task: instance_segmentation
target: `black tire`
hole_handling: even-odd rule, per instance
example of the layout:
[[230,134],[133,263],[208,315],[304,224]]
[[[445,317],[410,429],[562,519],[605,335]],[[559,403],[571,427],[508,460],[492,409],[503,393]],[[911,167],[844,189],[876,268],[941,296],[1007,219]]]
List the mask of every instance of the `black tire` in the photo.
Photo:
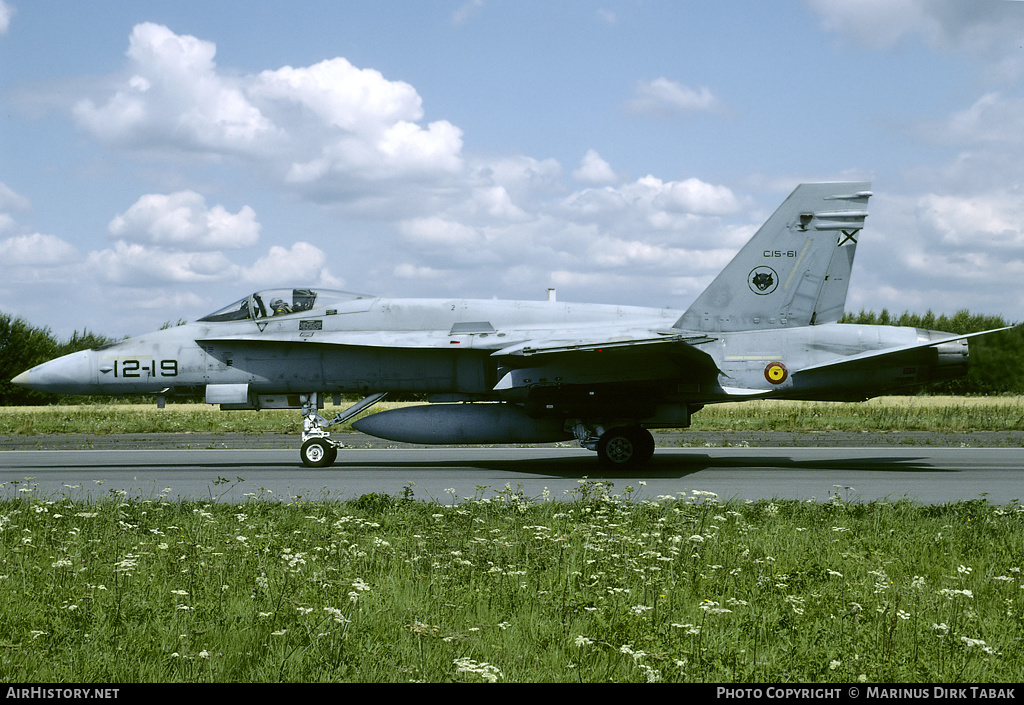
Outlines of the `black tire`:
[[312,438],[303,443],[300,452],[300,456],[304,465],[308,467],[328,467],[333,464],[337,457],[337,447],[325,439],[319,438]]
[[645,464],[650,461],[654,454],[655,450],[655,444],[653,436],[647,429],[639,427],[637,429],[639,444],[640,455],[639,460],[640,464]]
[[639,427],[621,427],[612,429],[604,433],[599,440],[596,449],[601,463],[609,467],[620,468],[634,468],[644,464],[650,460],[653,455],[655,447],[653,437],[646,429]]

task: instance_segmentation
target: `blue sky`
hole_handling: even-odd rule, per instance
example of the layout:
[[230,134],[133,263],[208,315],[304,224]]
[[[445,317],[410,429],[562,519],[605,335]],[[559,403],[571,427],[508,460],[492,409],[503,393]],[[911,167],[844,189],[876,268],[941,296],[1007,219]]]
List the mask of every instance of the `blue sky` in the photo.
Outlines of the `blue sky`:
[[84,328],[117,337],[211,312],[257,288],[308,284],[390,296],[540,299],[553,286],[562,300],[685,308],[798,182],[869,179],[874,192],[850,290],[848,309],[952,313],[962,308],[1024,320],[1024,39],[1024,3],[1007,0],[789,0],[722,3],[645,0],[457,0],[352,2],[97,2],[0,0],[0,308],[64,336]]

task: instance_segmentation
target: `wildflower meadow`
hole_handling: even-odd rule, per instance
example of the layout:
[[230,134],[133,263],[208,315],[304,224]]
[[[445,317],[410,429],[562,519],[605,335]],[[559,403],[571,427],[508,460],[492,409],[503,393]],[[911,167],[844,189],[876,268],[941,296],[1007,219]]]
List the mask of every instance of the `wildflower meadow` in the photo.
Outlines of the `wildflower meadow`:
[[710,491],[648,498],[641,483],[618,490],[610,483],[583,479],[568,497],[527,497],[513,488],[479,488],[476,496],[422,501],[409,489],[401,496],[368,494],[347,502],[286,503],[253,496],[244,503],[174,501],[163,494],[147,499],[42,497],[29,481],[5,484],[0,495],[0,676],[6,682],[148,683],[153,682],[1014,682],[1024,670],[1024,509],[976,500],[941,506],[857,501],[854,489],[839,488],[827,502],[789,501],[723,502]]

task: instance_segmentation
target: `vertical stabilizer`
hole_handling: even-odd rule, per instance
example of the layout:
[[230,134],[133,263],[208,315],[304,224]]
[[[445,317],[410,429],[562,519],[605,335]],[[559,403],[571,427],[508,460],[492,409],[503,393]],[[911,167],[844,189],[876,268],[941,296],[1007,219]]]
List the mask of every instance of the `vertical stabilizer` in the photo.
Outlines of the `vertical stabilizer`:
[[797,327],[836,321],[842,316],[857,242],[867,214],[870,182],[801,184],[793,192],[675,324],[676,328],[713,332]]

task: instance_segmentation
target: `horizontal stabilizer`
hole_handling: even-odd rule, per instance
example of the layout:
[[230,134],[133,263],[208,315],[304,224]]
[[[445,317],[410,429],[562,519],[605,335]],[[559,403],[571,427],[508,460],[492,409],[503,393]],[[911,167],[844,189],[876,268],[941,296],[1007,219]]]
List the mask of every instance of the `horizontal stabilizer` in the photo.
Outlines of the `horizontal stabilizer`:
[[833,369],[870,360],[876,361],[887,357],[899,355],[909,351],[927,348],[1007,330],[1014,327],[1009,326],[1001,328],[961,335],[952,335],[938,339],[923,341],[917,343],[896,347],[877,350],[872,350],[811,365],[794,372],[794,376],[807,372],[829,368]]

